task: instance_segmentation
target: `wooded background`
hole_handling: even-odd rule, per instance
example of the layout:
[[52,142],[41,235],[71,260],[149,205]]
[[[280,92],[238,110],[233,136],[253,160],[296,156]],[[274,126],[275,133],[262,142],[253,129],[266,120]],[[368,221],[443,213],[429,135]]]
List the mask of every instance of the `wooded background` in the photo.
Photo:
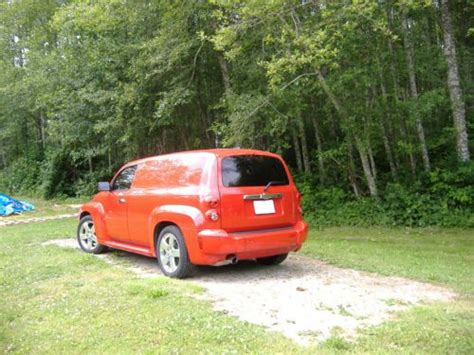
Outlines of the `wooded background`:
[[470,159],[474,104],[474,0],[284,1],[131,1],[119,0],[31,1],[1,1],[0,13],[0,188],[10,193],[40,194],[46,197],[88,195],[94,192],[97,180],[110,178],[120,165],[133,158],[191,149],[236,146],[268,150],[282,154],[293,170],[303,195],[306,218],[324,224],[474,225],[474,166]]

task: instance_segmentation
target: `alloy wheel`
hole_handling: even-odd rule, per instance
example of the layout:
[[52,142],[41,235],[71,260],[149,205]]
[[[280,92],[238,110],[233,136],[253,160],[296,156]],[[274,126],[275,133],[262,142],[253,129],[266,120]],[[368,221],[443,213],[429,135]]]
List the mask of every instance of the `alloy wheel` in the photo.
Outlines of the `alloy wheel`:
[[83,247],[86,251],[91,251],[96,247],[98,243],[97,242],[95,231],[94,223],[91,221],[85,221],[81,226],[79,232],[79,238]]
[[159,248],[160,260],[163,267],[168,273],[173,273],[178,269],[180,260],[180,250],[178,242],[176,237],[171,233],[166,233],[161,239]]

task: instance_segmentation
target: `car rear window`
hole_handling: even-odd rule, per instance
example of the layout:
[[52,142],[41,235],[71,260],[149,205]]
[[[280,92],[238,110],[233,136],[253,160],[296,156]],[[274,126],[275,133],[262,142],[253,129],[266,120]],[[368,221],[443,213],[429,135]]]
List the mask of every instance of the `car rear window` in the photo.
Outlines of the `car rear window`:
[[227,187],[254,186],[265,186],[271,181],[280,185],[289,185],[289,180],[283,164],[279,159],[272,157],[260,155],[239,155],[237,156],[230,156],[222,159],[222,175],[223,185]]

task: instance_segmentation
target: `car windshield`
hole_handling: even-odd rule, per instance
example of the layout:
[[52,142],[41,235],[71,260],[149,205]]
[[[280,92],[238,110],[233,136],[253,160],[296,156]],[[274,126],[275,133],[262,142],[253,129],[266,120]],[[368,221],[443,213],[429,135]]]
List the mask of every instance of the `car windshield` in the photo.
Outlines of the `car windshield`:
[[239,155],[226,157],[222,161],[222,175],[223,185],[227,187],[254,186],[265,186],[272,181],[272,185],[289,185],[289,180],[282,162],[278,159],[273,157],[261,155]]

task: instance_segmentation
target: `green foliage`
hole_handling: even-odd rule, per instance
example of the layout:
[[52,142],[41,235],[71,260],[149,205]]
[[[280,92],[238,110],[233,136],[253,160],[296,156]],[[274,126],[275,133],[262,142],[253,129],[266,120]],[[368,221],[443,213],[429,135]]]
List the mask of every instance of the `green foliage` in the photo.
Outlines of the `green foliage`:
[[34,194],[37,190],[40,177],[40,171],[41,171],[39,162],[34,159],[23,157],[18,159],[6,170],[2,171],[1,182],[1,188],[10,193],[29,194]]
[[388,184],[385,189],[383,198],[379,201],[368,198],[355,199],[352,195],[337,187],[321,188],[314,183],[304,182],[298,184],[303,195],[302,204],[305,217],[311,222],[318,226],[343,225],[363,226],[378,225],[397,225],[415,227],[436,226],[452,227],[457,226],[474,227],[474,163],[459,166],[459,169],[453,171],[437,169],[429,174],[424,181],[410,186],[397,183]]
[[43,165],[42,174],[42,183],[40,188],[45,198],[51,198],[63,194],[72,196],[73,188],[70,175],[70,163],[68,159],[68,155],[66,151],[54,151],[49,154]]
[[345,225],[358,226],[387,225],[391,223],[391,219],[386,214],[384,209],[380,203],[370,198],[354,199],[351,195],[340,188],[335,187],[329,188],[320,188],[306,183],[299,186],[300,190],[303,194],[302,205],[305,218],[313,225],[322,226],[340,226]]
[[[11,193],[38,194],[47,197],[89,195],[93,193],[98,179],[109,179],[117,168],[133,158],[191,149],[229,147],[256,148],[280,153],[299,176],[305,176],[306,183],[302,184],[305,211],[309,219],[319,224],[335,224],[470,225],[468,216],[472,209],[472,177],[456,161],[456,130],[453,126],[452,107],[446,79],[448,65],[443,50],[443,31],[440,10],[429,1],[323,2],[276,1],[146,2],[139,3],[120,0],[48,1],[7,1],[0,4],[0,188]],[[469,19],[474,16],[472,0],[449,3],[467,118],[473,117],[474,86],[470,80],[474,49]],[[422,127],[432,167],[431,174],[423,170],[419,123]],[[413,75],[417,86],[416,96],[411,89]],[[472,123],[467,120],[468,133],[471,138]],[[414,64],[413,69],[408,64],[408,57]]]

